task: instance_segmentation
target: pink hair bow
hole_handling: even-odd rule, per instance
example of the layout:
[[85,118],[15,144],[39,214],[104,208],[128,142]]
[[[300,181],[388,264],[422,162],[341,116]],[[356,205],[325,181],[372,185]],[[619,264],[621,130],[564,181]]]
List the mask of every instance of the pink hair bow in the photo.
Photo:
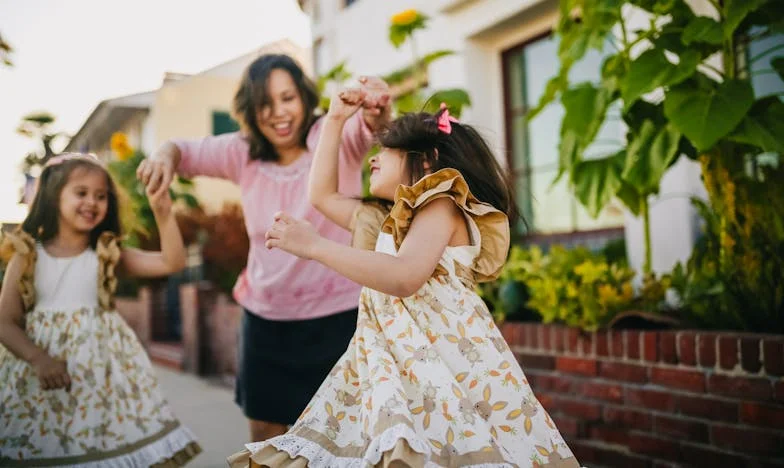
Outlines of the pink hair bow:
[[44,167],[48,167],[58,165],[64,162],[75,159],[85,160],[86,161],[95,163],[100,165],[100,161],[97,156],[91,153],[64,153],[57,156],[51,157],[47,162]]
[[459,121],[450,115],[446,104],[442,102],[440,105],[441,113],[437,121],[438,129],[442,132],[446,134],[451,134],[452,130],[452,126],[451,123],[453,122],[457,123]]

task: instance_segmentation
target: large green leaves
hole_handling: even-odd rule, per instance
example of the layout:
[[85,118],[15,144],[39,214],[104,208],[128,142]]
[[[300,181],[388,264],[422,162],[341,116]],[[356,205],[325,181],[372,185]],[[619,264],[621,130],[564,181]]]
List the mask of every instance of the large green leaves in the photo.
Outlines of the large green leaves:
[[673,88],[667,93],[664,104],[664,112],[673,125],[688,138],[698,150],[705,151],[711,148],[722,138],[727,136],[742,120],[754,102],[753,89],[748,81],[732,80],[727,80],[720,84],[715,83],[699,85],[692,83],[686,83]]
[[566,112],[562,122],[561,133],[562,140],[559,148],[560,158],[560,172],[570,169],[579,156],[582,150],[592,142],[604,120],[611,98],[611,92],[604,88],[598,88],[589,83],[583,83],[570,89],[563,94],[562,101]]
[[580,161],[573,167],[571,180],[575,195],[592,217],[597,217],[601,211],[614,197],[622,185],[621,172],[625,157],[625,150],[605,158]]
[[645,120],[638,132],[628,146],[622,177],[641,194],[646,195],[658,192],[660,180],[670,165],[679,154],[678,149],[681,133],[671,125],[658,126],[649,120]]
[[734,141],[749,144],[760,148],[765,151],[776,152],[784,155],[784,104],[776,97],[770,97],[756,102],[736,130],[728,137]]
[[460,117],[463,107],[471,105],[470,97],[464,89],[448,89],[436,91],[427,101],[424,111],[434,113],[439,109],[440,103],[445,103],[453,116]]
[[666,57],[662,49],[652,49],[647,51],[631,63],[629,71],[622,85],[621,89],[625,107],[627,108],[643,95],[661,86],[673,86],[685,80],[695,73],[699,58],[697,51],[686,51],[680,55],[680,62],[676,65],[671,63]]
[[686,27],[683,32],[682,40],[685,45],[689,45],[695,42],[701,42],[719,46],[723,40],[723,33],[721,24],[711,18],[702,16],[699,16],[692,19]]
[[724,38],[729,39],[734,35],[738,27],[748,14],[764,5],[769,0],[725,0],[723,16],[724,18],[723,26]]

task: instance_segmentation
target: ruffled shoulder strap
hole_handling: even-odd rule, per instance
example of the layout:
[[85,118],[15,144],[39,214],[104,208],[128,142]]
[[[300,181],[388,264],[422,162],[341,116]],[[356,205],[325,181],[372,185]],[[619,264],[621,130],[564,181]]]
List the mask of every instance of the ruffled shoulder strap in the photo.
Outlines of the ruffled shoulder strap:
[[378,236],[381,230],[382,225],[389,213],[389,207],[380,202],[371,201],[369,202],[362,202],[358,208],[354,212],[352,220],[352,237],[351,246],[365,250],[374,250]]
[[475,198],[462,175],[456,169],[446,168],[425,177],[412,186],[398,186],[395,198],[395,203],[382,227],[382,231],[393,236],[396,248],[399,249],[410,227],[411,222],[417,211],[429,202],[441,198],[450,198],[475,223],[480,235],[480,239],[473,239],[480,242],[480,251],[471,267],[475,282],[484,282],[494,280],[499,275],[507,256],[510,240],[510,229],[507,216],[492,206]]
[[20,229],[14,233],[6,233],[4,242],[11,246],[11,250],[22,257],[23,267],[21,276],[18,283],[18,288],[23,301],[24,311],[30,311],[35,305],[35,269],[37,258],[36,241],[27,233]]
[[113,310],[115,305],[114,302],[114,296],[117,286],[116,268],[121,255],[121,251],[119,239],[117,235],[111,232],[104,232],[100,236],[96,245],[96,254],[98,258],[98,298],[99,306],[104,310]]

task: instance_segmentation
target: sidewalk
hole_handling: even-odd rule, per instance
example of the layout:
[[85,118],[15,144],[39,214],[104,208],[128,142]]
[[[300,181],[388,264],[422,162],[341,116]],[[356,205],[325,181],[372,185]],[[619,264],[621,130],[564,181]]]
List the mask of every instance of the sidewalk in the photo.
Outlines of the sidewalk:
[[212,384],[193,375],[170,370],[156,365],[155,369],[163,393],[181,422],[193,431],[204,451],[188,464],[188,468],[227,468],[226,457],[242,449],[248,438],[248,425],[239,407],[234,404],[232,391],[224,387]]

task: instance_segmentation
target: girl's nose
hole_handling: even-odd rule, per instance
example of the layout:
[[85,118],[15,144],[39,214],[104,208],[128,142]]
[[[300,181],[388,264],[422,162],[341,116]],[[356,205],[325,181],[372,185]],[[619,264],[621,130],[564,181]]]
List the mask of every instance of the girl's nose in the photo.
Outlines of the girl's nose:
[[376,154],[369,159],[369,163],[372,164],[376,163],[378,159],[378,157]]

